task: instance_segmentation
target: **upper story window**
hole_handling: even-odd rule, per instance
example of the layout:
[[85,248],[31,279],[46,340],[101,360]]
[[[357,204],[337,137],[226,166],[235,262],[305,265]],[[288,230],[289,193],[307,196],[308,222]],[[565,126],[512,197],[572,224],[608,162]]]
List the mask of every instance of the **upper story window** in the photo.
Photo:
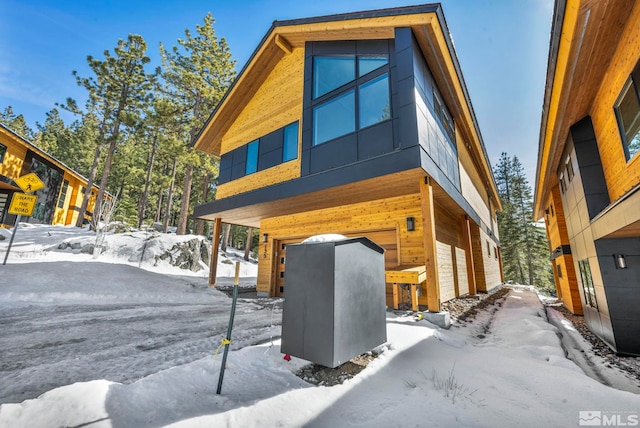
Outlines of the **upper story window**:
[[388,56],[379,55],[370,55],[314,56],[313,61],[313,145],[317,145],[381,122],[391,118],[388,63]]
[[640,150],[640,61],[636,66],[624,87],[614,107],[615,112],[619,127],[625,154],[627,161],[634,157]]
[[455,142],[455,129],[453,119],[446,106],[442,101],[440,94],[435,85],[433,89],[434,107],[436,115],[439,119],[451,141],[451,142]]
[[284,128],[283,155],[282,162],[286,162],[297,158],[298,154],[298,122],[293,123]]
[[245,176],[256,172],[258,168],[258,158],[259,140],[255,140],[247,145],[247,151],[245,169]]
[[0,145],[0,163],[2,163],[4,159],[7,149],[7,147],[1,144]]

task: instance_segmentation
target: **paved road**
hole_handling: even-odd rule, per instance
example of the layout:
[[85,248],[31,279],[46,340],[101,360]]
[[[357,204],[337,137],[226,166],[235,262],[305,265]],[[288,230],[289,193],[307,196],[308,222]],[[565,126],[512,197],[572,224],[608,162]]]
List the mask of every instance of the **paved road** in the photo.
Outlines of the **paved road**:
[[[227,329],[231,300],[227,298],[206,299],[206,303],[194,303],[193,295],[187,302],[117,304],[53,304],[49,303],[12,306],[0,305],[0,403],[17,402],[36,397],[51,389],[76,382],[100,379],[129,383],[156,372],[213,355]],[[265,341],[280,335],[281,311],[281,300],[246,298],[250,294],[241,294],[235,318],[232,349]],[[202,280],[193,287],[205,290],[207,284]]]

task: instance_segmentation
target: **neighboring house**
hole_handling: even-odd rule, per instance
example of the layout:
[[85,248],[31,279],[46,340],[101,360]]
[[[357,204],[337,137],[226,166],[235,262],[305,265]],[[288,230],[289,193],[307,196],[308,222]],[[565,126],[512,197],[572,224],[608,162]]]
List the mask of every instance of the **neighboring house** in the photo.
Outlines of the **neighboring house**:
[[261,228],[257,289],[262,295],[283,295],[286,246],[317,234],[336,233],[351,237],[365,236],[385,248],[388,305],[411,300],[412,307],[427,306],[429,311],[440,311],[440,303],[464,294],[490,290],[502,282],[496,211],[501,208],[490,165],[440,4],[433,4],[274,22],[261,42],[194,142],[197,149],[221,158],[215,201],[196,207],[195,217],[215,221],[214,242],[219,240],[221,222]]
[[627,0],[599,1],[575,0],[558,0],[553,21],[545,97],[540,137],[536,182],[535,215],[546,220],[558,295],[572,313],[583,313],[588,327],[615,351],[626,354],[640,355],[640,190],[640,44],[640,2]]
[[[17,216],[7,213],[14,192],[22,193],[21,189],[15,184],[14,180],[31,172],[35,173],[46,186],[35,193],[38,198],[33,214],[28,220],[30,223],[59,224],[64,225],[75,224],[82,201],[87,183],[87,179],[70,169],[5,126],[0,123],[0,227],[13,227]],[[90,218],[98,188],[95,185],[86,218]]]

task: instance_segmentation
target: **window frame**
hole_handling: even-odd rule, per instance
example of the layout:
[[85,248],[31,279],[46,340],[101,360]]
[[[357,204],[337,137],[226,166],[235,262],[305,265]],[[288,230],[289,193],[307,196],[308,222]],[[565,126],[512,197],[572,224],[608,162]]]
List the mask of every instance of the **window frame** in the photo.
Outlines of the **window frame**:
[[[282,163],[288,162],[294,160],[298,158],[299,138],[299,123],[300,122],[296,121],[284,127],[283,132],[282,160]],[[292,144],[294,156],[291,157],[287,157],[288,150],[287,137],[291,129],[295,128],[295,132],[292,133],[295,137],[295,145]]]
[[578,263],[583,293],[586,305],[598,311],[598,304],[593,283],[593,277],[591,273],[590,265],[588,259],[583,259],[578,261]]
[[[633,155],[629,150],[629,141],[627,141],[625,126],[620,111],[620,107],[630,90],[633,96],[634,93],[638,104],[638,115],[640,115],[640,60],[638,62],[623,86],[617,99],[613,107],[626,161],[628,163],[635,158],[640,152],[639,148]],[[640,127],[636,132],[636,137],[640,138]]]
[[[253,174],[258,172],[259,147],[259,139],[257,139],[247,144],[246,158],[245,163],[245,176]],[[253,150],[251,149],[256,148]]]
[[63,179],[63,181],[58,198],[57,208],[60,209],[64,209],[64,207],[68,190],[70,184],[68,180]]
[[[391,85],[390,62],[389,54],[375,53],[368,54],[358,53],[351,53],[347,54],[322,54],[314,55],[312,59],[312,65],[313,75],[311,79],[312,94],[310,103],[312,120],[312,137],[311,146],[318,146],[360,131],[387,121],[392,120],[393,116],[391,101]],[[348,132],[317,142],[317,127],[316,114],[317,110],[346,95],[352,90],[354,94],[353,105],[353,119],[354,127],[353,131]],[[323,94],[316,96],[315,89],[317,87],[316,78],[316,58],[351,58],[353,62],[355,78]],[[360,93],[365,86],[386,75],[387,84],[387,100],[389,108],[388,116],[383,119],[369,124],[365,126],[361,126],[361,110]],[[386,62],[380,66],[363,74],[360,73],[360,60],[368,58],[386,58]]]

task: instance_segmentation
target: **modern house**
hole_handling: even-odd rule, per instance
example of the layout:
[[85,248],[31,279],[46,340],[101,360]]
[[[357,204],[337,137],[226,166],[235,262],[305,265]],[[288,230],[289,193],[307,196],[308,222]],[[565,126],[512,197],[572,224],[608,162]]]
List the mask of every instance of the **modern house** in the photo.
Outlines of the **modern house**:
[[640,2],[632,0],[614,0],[606,2],[585,0],[557,0],[552,28],[546,87],[540,136],[536,183],[535,214],[545,220],[551,248],[551,256],[558,294],[568,309],[577,314],[584,313],[587,326],[617,353],[640,355],[640,190],[640,48]]
[[[15,223],[17,216],[7,213],[13,194],[23,192],[13,181],[33,171],[46,186],[36,192],[38,199],[32,216],[28,221],[33,223],[56,224],[64,225],[75,224],[87,184],[87,179],[69,168],[5,126],[0,123],[0,227],[12,227]],[[87,215],[89,219],[95,202],[95,197],[90,200]],[[97,194],[97,186],[91,194]]]
[[[195,217],[215,221],[213,242],[218,242],[221,222],[261,228],[257,289],[266,296],[281,296],[285,291],[284,276],[287,244],[297,243],[310,236],[331,233],[352,237],[365,236],[385,249],[387,304],[411,303],[412,308],[427,307],[429,311],[439,311],[441,303],[460,295],[488,290],[502,283],[502,275],[496,213],[501,207],[487,154],[440,4],[433,4],[282,21],[275,21],[197,137],[195,148],[220,157],[220,172],[217,183],[216,200],[196,207]],[[211,270],[211,283],[215,283],[215,270]]]

